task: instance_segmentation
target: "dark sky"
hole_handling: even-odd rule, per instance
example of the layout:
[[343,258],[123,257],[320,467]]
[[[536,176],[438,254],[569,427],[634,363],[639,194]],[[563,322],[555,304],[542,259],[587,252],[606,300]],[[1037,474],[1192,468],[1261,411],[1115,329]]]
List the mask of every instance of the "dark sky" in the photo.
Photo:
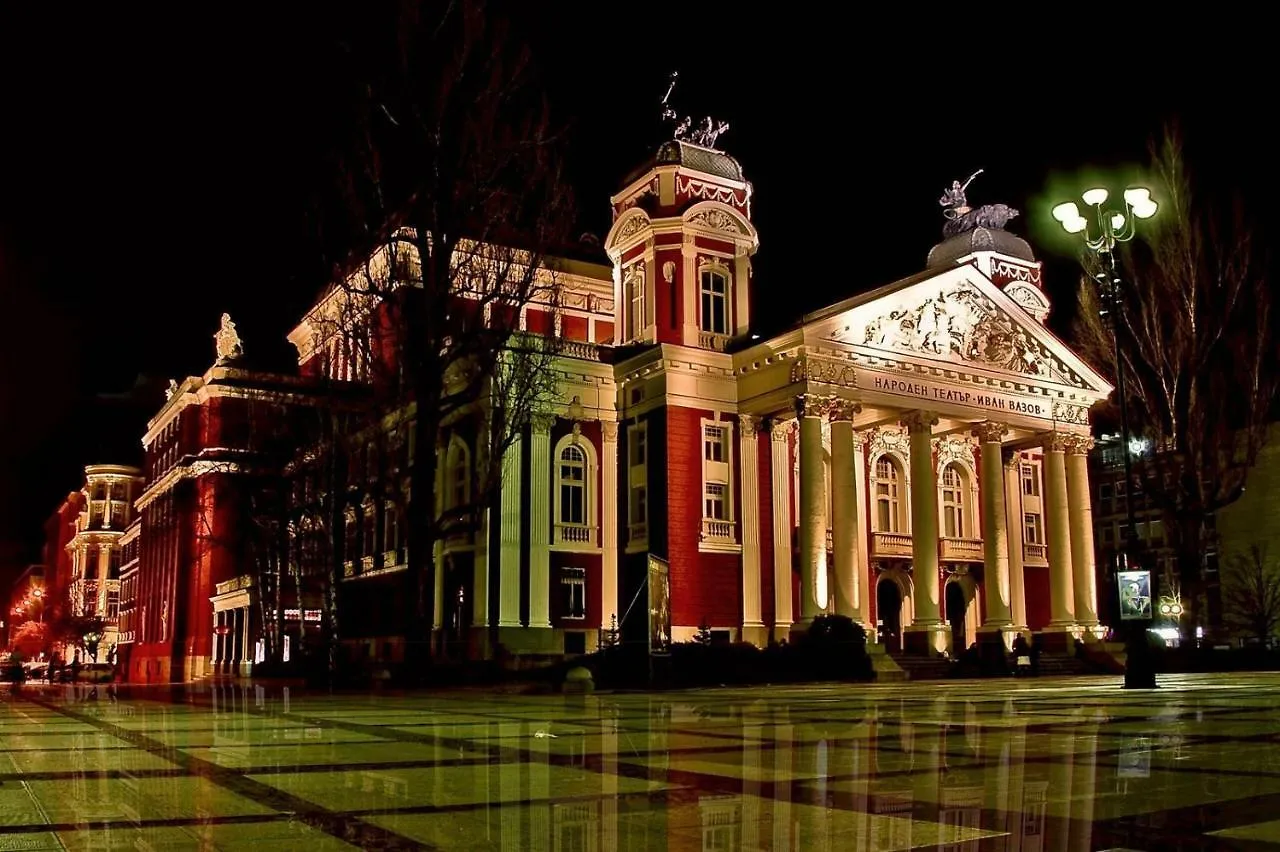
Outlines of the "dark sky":
[[[1260,203],[1275,198],[1268,57],[1247,44],[1248,21],[1231,22],[1220,40],[1212,21],[1164,19],[1169,35],[1111,22],[1102,41],[1070,23],[1086,16],[1020,22],[969,3],[941,15],[914,4],[901,16],[879,9],[877,19],[814,12],[820,5],[689,3],[629,7],[625,20],[601,15],[612,3],[520,3],[521,26],[545,71],[554,109],[571,134],[570,162],[585,230],[605,233],[610,195],[623,175],[663,139],[657,104],[670,69],[681,70],[678,109],[731,122],[721,145],[740,159],[756,190],[754,211],[762,242],[757,261],[757,312],[787,317],[919,270],[942,225],[936,200],[949,181],[986,169],[969,194],[976,203],[1002,201],[1032,212],[1011,226],[1052,256],[1042,223],[1057,186],[1076,189],[1078,171],[1137,162],[1164,120],[1180,117],[1200,181],[1219,188],[1239,185]],[[288,359],[285,335],[315,294],[317,261],[308,209],[325,172],[325,137],[332,119],[328,45],[310,25],[306,5],[287,14],[219,3],[168,18],[116,4],[5,4],[0,20],[0,391],[0,570],[36,556],[42,521],[77,483],[77,469],[87,463],[137,460],[143,423],[157,400],[138,406],[119,401],[142,375],[164,378],[202,372],[212,360],[212,336],[222,311],[232,312],[251,355]],[[1068,301],[1075,280],[1067,261],[1051,269],[1053,295]]]

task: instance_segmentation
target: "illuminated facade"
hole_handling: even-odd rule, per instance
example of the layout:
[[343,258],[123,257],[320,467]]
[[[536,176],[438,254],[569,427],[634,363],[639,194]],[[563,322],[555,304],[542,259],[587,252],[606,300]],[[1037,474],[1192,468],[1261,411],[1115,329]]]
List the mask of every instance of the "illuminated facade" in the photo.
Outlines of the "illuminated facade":
[[121,539],[134,517],[134,502],[141,492],[142,480],[141,471],[134,467],[114,465],[90,465],[85,468],[85,483],[75,524],[75,533],[66,546],[70,559],[70,571],[66,585],[70,614],[73,618],[102,619],[103,633],[99,646],[106,654],[119,643],[117,627],[123,550]]
[[[592,649],[615,616],[622,622],[641,586],[650,554],[670,562],[672,639],[690,639],[702,624],[721,636],[763,644],[804,628],[820,613],[846,614],[897,647],[956,651],[980,640],[1009,642],[1015,630],[1043,630],[1061,637],[1100,633],[1088,482],[1089,411],[1112,387],[1043,326],[1051,306],[1041,287],[1041,267],[1026,242],[1003,229],[1008,207],[969,208],[958,185],[943,201],[954,218],[921,272],[888,285],[851,281],[850,297],[765,340],[753,332],[751,259],[760,242],[751,218],[752,189],[736,160],[719,150],[672,140],[613,197],[614,223],[603,244],[608,264],[578,264],[566,281],[565,309],[555,318],[531,304],[522,319],[529,331],[557,330],[565,342],[556,367],[560,396],[505,455],[501,495],[475,534],[453,537],[436,547],[435,626],[452,642],[483,633],[514,654],[572,653]],[[404,570],[398,544],[378,540],[394,524],[371,522],[372,537],[346,571],[345,585],[370,589],[361,611],[392,592],[378,579]],[[440,507],[465,494],[479,445],[462,428],[438,438]],[[291,334],[303,372],[358,377],[358,369],[334,360],[341,349],[306,321]],[[396,640],[374,618],[364,639],[375,656]],[[351,524],[367,516],[353,508]]]

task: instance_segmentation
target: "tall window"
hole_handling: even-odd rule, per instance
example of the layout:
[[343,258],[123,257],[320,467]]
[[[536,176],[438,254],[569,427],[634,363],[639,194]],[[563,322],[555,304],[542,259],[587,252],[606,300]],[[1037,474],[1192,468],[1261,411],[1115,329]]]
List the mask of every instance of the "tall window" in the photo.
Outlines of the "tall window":
[[703,268],[700,277],[701,309],[701,328],[705,333],[728,334],[728,275],[722,268]]
[[629,501],[628,518],[630,530],[629,541],[638,544],[647,541],[647,424],[640,423],[628,428],[628,453]]
[[881,456],[875,464],[875,488],[877,531],[884,532],[900,532],[900,506],[899,497],[901,477],[898,465],[888,456]]
[[[731,434],[729,424],[719,421],[703,421],[703,519],[728,522],[733,520],[731,500]],[[734,537],[732,527],[704,525],[704,540],[716,538],[732,541]]]
[[586,460],[584,453],[578,446],[571,445],[564,448],[560,455],[558,468],[559,504],[559,523],[566,525],[583,526],[587,525]]
[[395,553],[399,550],[400,536],[399,510],[394,502],[386,501],[384,507],[384,552]]
[[563,591],[563,617],[569,619],[582,619],[586,617],[585,606],[585,569],[568,567],[562,569],[561,584]]
[[638,340],[643,336],[645,325],[645,264],[635,264],[627,270],[623,281],[627,308],[627,339],[631,341]]
[[1022,464],[1021,469],[1022,485],[1024,495],[1031,496],[1039,496],[1040,490],[1036,467],[1030,464]]
[[942,494],[944,529],[944,535],[949,538],[962,538],[966,535],[964,498],[965,484],[964,478],[955,464],[949,464],[944,468],[942,478]]
[[372,557],[377,549],[376,528],[376,514],[375,505],[371,498],[366,497],[361,507],[362,541],[361,556]]

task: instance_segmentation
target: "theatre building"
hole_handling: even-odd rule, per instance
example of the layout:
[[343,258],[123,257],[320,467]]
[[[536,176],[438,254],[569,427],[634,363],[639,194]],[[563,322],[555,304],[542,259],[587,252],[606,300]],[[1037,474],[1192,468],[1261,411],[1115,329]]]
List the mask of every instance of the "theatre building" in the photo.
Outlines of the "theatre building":
[[[1001,205],[970,209],[958,184],[944,195],[945,239],[928,251],[923,268],[893,283],[860,280],[850,268],[847,298],[766,339],[755,333],[754,288],[799,288],[798,280],[755,281],[750,263],[760,240],[752,221],[752,188],[734,157],[707,146],[672,139],[612,197],[614,216],[599,265],[580,264],[569,278],[557,328],[566,341],[556,366],[560,397],[507,453],[501,492],[477,534],[452,538],[436,548],[436,627],[458,639],[483,632],[512,654],[570,653],[594,648],[604,630],[634,607],[650,555],[669,563],[671,638],[690,639],[703,624],[725,638],[761,643],[786,638],[824,612],[846,615],[905,650],[958,650],[984,638],[1008,642],[1016,629],[1082,636],[1099,634],[1088,476],[1089,410],[1113,388],[1044,326],[1050,307],[1031,247],[1003,227],[1014,213]],[[466,492],[477,447],[463,431],[440,435],[440,506]],[[370,584],[404,567],[372,554],[347,571],[346,585]],[[303,366],[326,352],[324,338],[305,321],[291,335]],[[363,640],[376,655],[392,645],[375,627]],[[536,304],[527,308],[526,328],[549,327]]]

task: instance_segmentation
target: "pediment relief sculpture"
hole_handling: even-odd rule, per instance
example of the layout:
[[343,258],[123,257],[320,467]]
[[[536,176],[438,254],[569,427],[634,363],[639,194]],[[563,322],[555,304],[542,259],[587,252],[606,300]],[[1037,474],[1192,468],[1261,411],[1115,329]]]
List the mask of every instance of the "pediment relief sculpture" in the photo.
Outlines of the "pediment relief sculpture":
[[868,322],[862,340],[853,342],[881,348],[916,353],[930,357],[957,358],[964,361],[1005,371],[1034,376],[1081,388],[1087,387],[1082,377],[1060,362],[1048,348],[1032,337],[1013,319],[967,281],[961,281],[939,291],[937,295],[913,307],[897,308]]

